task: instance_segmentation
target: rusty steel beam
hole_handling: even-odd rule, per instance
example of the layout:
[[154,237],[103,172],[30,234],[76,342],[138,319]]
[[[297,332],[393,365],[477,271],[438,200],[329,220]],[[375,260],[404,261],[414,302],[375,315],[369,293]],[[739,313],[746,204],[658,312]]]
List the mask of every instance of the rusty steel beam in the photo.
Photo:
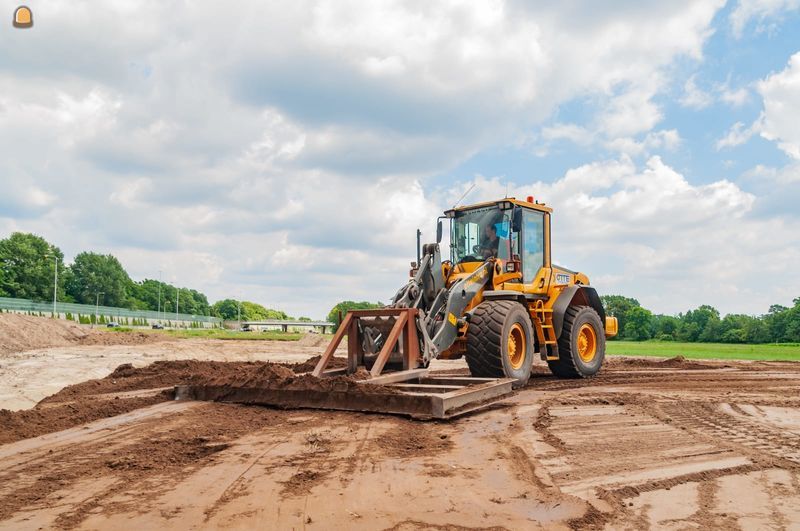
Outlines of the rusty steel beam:
[[343,321],[340,325],[333,339],[322,356],[314,370],[312,371],[312,375],[316,377],[320,377],[330,361],[348,329],[353,318],[351,313],[348,313]]
[[376,377],[380,375],[392,351],[397,343],[401,333],[402,333],[409,317],[408,310],[399,315],[390,332],[370,372],[373,377]]

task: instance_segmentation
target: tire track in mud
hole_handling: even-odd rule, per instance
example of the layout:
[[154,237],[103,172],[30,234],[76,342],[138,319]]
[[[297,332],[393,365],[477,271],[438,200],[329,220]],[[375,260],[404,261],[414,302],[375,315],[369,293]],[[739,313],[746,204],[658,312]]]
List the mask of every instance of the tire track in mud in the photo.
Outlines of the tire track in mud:
[[679,426],[694,433],[702,435],[718,444],[722,441],[728,446],[745,453],[760,462],[765,461],[765,452],[777,460],[781,468],[800,470],[800,436],[790,435],[755,420],[751,421],[725,413],[718,404],[685,401],[679,403],[658,405],[655,413],[663,420]]
[[221,508],[232,500],[248,493],[248,481],[245,477],[259,462],[263,458],[284,442],[282,440],[271,445],[248,464],[228,485],[222,493],[212,505],[204,511],[204,522],[208,522]]
[[[597,529],[603,529],[614,517],[629,516],[627,506],[622,503],[609,504],[614,509],[610,512],[602,511],[582,498],[570,494],[564,493],[553,478],[547,467],[543,466],[544,472],[551,483],[547,484],[538,477],[534,464],[530,460],[526,452],[521,447],[512,447],[511,452],[517,449],[523,453],[525,459],[529,464],[530,470],[518,466],[517,475],[532,476],[535,482],[543,492],[549,492],[554,497],[560,497],[575,500],[585,505],[585,512],[581,517],[570,519],[566,523],[569,528],[574,530]],[[569,453],[566,442],[553,433],[551,429],[553,418],[550,413],[550,409],[557,403],[561,405],[564,401],[564,397],[547,399],[542,402],[532,423],[532,427],[541,440],[549,446],[557,455],[565,456]],[[513,463],[520,461],[522,456],[518,455],[512,458]]]
[[[793,483],[798,481],[800,437],[789,435],[755,420],[737,418],[720,410],[719,406],[693,400],[678,400],[668,395],[655,396],[644,394],[607,392],[602,394],[576,393],[550,397],[543,402],[533,423],[533,427],[541,439],[551,447],[555,455],[571,464],[571,474],[557,473],[547,470],[561,487],[583,481],[599,480],[594,489],[596,497],[606,502],[610,508],[609,512],[598,511],[593,507],[581,518],[567,523],[572,527],[598,529],[613,523],[642,524],[647,518],[646,511],[637,513],[629,510],[627,500],[643,493],[670,489],[686,483],[698,483],[699,508],[687,521],[705,527],[738,528],[736,517],[712,511],[720,477],[745,475],[777,468],[790,471]],[[691,459],[718,454],[741,455],[750,461],[746,464],[711,469],[615,487],[603,484],[602,467],[592,471],[580,466],[576,456],[578,442],[563,437],[580,425],[597,430],[598,437],[608,437],[619,425],[608,425],[612,432],[605,432],[602,423],[589,412],[588,417],[576,412],[574,417],[559,416],[559,409],[568,411],[569,406],[578,410],[582,407],[623,406],[626,415],[634,414],[649,418],[669,430],[679,429],[686,435],[675,439],[676,448],[700,443],[710,449],[695,453],[682,452],[673,459]],[[658,451],[659,446],[651,436],[647,440],[654,445],[653,466],[667,458]],[[775,508],[769,516],[773,523],[780,522],[783,517]],[[731,407],[732,412],[748,414],[742,408]],[[637,421],[633,426],[641,427]]]
[[[280,418],[270,411],[253,408],[237,408],[232,422],[230,405],[215,405],[215,407],[197,407],[165,417],[151,418],[104,432],[95,437],[58,448],[51,454],[46,445],[34,451],[25,462],[13,464],[10,470],[3,470],[3,481],[14,486],[14,490],[0,495],[0,523],[21,511],[47,509],[53,512],[53,526],[64,529],[74,528],[98,510],[107,515],[134,510],[140,510],[194,472],[210,463],[218,453],[228,448],[231,439],[261,428],[281,429]],[[84,498],[60,509],[62,497],[80,483]],[[126,501],[114,501],[119,494],[126,494]],[[224,421],[228,422],[224,429],[219,425]]]

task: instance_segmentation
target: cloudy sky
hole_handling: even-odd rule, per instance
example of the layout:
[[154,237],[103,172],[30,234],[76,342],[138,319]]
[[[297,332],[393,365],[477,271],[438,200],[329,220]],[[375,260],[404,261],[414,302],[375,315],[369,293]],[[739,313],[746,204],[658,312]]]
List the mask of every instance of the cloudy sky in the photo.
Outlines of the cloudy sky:
[[436,216],[472,186],[467,202],[531,194],[554,207],[554,258],[560,265],[586,272],[601,293],[625,293],[657,312],[675,313],[709,303],[727,312],[764,313],[772,303],[790,304],[800,290],[800,0],[591,1],[371,2],[28,1],[36,25],[24,31],[10,27],[15,2],[0,2],[0,95],[0,238],[15,230],[36,232],[60,246],[69,259],[84,249],[117,255],[135,280],[158,277],[206,292],[212,300],[240,296],[297,315],[321,317],[341,299],[387,300],[406,280],[418,226],[431,240]]

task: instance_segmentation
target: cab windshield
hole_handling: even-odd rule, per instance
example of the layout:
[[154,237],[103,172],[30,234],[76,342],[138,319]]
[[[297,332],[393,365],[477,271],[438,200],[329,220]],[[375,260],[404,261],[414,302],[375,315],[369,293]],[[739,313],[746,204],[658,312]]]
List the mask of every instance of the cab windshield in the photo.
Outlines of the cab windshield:
[[510,212],[501,211],[496,205],[491,207],[481,208],[457,212],[451,224],[451,259],[455,263],[483,261],[491,257],[497,257],[505,260],[509,259],[511,227]]

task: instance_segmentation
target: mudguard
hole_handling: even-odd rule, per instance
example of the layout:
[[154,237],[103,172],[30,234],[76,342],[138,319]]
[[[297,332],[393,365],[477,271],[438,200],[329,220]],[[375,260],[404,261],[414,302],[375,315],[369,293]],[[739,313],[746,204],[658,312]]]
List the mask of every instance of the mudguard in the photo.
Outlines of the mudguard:
[[605,312],[599,297],[596,291],[593,287],[581,285],[573,285],[564,289],[558,297],[553,307],[553,319],[554,329],[556,337],[560,337],[563,327],[564,316],[568,307],[572,305],[584,305],[591,306],[599,315],[602,323],[605,323]]

